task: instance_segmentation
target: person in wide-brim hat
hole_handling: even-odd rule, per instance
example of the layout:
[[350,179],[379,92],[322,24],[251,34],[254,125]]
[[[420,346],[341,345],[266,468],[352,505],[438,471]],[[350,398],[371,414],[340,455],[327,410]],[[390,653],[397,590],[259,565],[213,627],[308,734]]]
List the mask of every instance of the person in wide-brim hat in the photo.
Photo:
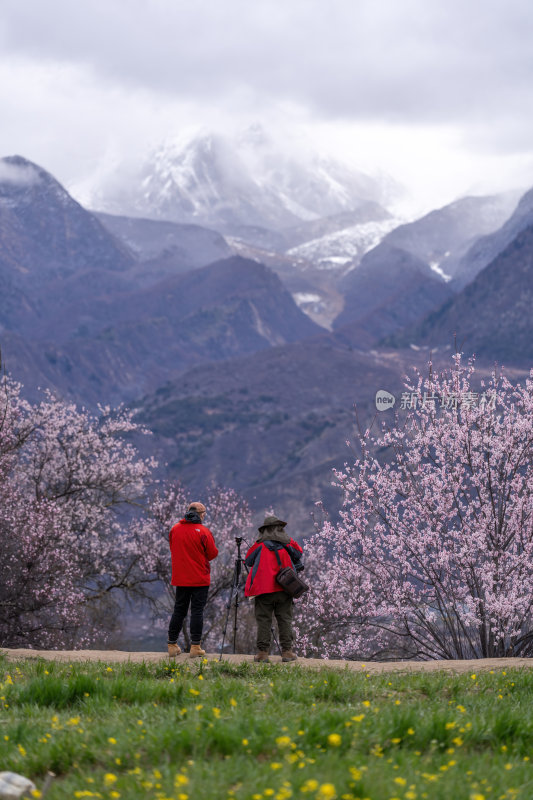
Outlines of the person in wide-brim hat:
[[275,527],[280,526],[284,528],[288,523],[279,519],[274,515],[270,516],[266,516],[264,521],[262,525],[257,530],[262,534],[267,527]]
[[294,600],[276,580],[276,575],[282,567],[291,567],[298,571],[304,568],[301,560],[303,551],[299,544],[289,536],[285,529],[287,523],[274,515],[267,515],[258,530],[260,535],[253,546],[249,549],[244,562],[249,569],[245,590],[245,596],[254,598],[257,627],[257,651],[253,661],[268,662],[272,629],[272,616],[274,615],[278,624],[282,654],[282,661],[294,661],[298,657],[292,650],[294,636],[292,625]]

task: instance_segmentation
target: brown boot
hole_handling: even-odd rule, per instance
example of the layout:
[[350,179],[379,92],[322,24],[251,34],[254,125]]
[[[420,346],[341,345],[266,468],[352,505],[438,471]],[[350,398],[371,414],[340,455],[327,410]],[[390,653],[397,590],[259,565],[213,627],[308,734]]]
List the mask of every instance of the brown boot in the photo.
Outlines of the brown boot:
[[169,657],[174,657],[180,654],[181,650],[179,646],[175,643],[168,643],[168,653]]
[[269,655],[268,652],[262,651],[258,651],[256,655],[254,657],[254,662],[259,662],[270,663],[269,659]]
[[206,651],[201,648],[200,644],[191,644],[190,648],[189,657],[191,658],[195,658],[205,656],[206,652]]
[[290,650],[286,650],[288,651],[282,651],[282,662],[287,662],[294,661],[298,658],[296,654]]

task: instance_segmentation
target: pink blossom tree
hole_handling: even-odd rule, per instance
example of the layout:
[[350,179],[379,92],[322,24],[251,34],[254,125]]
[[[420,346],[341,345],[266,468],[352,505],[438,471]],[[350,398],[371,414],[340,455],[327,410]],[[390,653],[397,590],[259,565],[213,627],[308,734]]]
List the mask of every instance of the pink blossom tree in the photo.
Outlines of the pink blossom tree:
[[121,593],[145,593],[147,584],[158,579],[144,571],[143,560],[150,543],[137,538],[131,522],[131,510],[143,501],[155,462],[141,458],[126,436],[144,431],[127,411],[102,408],[98,417],[61,401],[46,392],[41,403],[33,405],[22,399],[20,386],[4,375],[0,381],[0,468],[2,513],[0,517],[2,544],[0,594],[0,645],[32,646],[46,642],[51,646],[85,642],[108,631],[121,606],[115,599]]
[[395,423],[374,437],[369,429],[360,434],[356,462],[335,473],[335,481],[344,489],[344,503],[338,525],[327,522],[307,544],[307,564],[317,566],[312,594],[299,621],[301,642],[308,652],[352,658],[380,658],[453,659],[533,655],[533,371],[523,385],[512,386],[508,380],[495,374],[477,390],[472,389],[473,362],[465,366],[456,355],[452,369],[441,374],[417,375],[415,384],[407,386],[410,398],[418,398],[417,407],[397,414]]
[[81,627],[85,628],[86,636],[90,632],[84,624],[83,611],[85,600],[82,589],[82,575],[76,562],[70,556],[70,532],[62,526],[53,503],[47,501],[31,502],[4,481],[0,487],[0,533],[2,544],[0,551],[0,573],[2,580],[0,591],[0,642],[5,646],[32,646],[52,648],[75,636]]

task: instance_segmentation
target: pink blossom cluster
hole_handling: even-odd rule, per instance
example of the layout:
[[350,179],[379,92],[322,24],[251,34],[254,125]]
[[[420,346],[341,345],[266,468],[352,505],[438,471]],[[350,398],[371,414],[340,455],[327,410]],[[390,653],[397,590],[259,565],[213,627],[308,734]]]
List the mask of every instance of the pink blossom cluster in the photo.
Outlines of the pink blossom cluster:
[[60,646],[85,643],[109,630],[111,619],[119,607],[113,597],[115,588],[125,591],[140,589],[148,578],[141,568],[143,544],[130,535],[128,520],[123,511],[137,504],[143,497],[155,463],[152,459],[142,459],[126,437],[133,432],[144,432],[127,411],[102,408],[97,417],[46,394],[38,405],[33,405],[22,399],[20,386],[5,375],[0,381],[0,535],[2,544],[0,558],[0,646]]
[[[344,502],[338,525],[327,521],[306,545],[307,563],[314,569],[313,588],[298,622],[302,646],[311,654],[358,658],[462,659],[467,658],[533,655],[533,371],[523,385],[515,386],[495,373],[481,388],[491,404],[446,404],[420,407],[374,436],[370,429],[359,433],[355,463],[335,472],[335,482],[344,490]],[[416,375],[415,385],[405,384],[408,391],[423,396],[455,397],[472,393],[473,361],[466,366],[457,355],[452,368],[442,374]]]

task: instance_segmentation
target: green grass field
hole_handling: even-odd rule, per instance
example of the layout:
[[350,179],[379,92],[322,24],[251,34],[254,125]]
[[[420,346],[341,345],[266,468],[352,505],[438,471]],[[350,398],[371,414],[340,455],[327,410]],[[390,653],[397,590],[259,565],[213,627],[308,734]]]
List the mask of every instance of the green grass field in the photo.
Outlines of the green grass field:
[[533,798],[533,671],[505,671],[457,676],[435,673],[369,675],[363,672],[306,669],[297,665],[261,665],[193,662],[149,664],[59,663],[39,660],[11,663],[0,656],[0,770],[11,770],[32,778],[40,788],[49,769],[58,775],[45,799],[102,798],[177,800],[285,800],[289,798],[397,800],[475,800]]

